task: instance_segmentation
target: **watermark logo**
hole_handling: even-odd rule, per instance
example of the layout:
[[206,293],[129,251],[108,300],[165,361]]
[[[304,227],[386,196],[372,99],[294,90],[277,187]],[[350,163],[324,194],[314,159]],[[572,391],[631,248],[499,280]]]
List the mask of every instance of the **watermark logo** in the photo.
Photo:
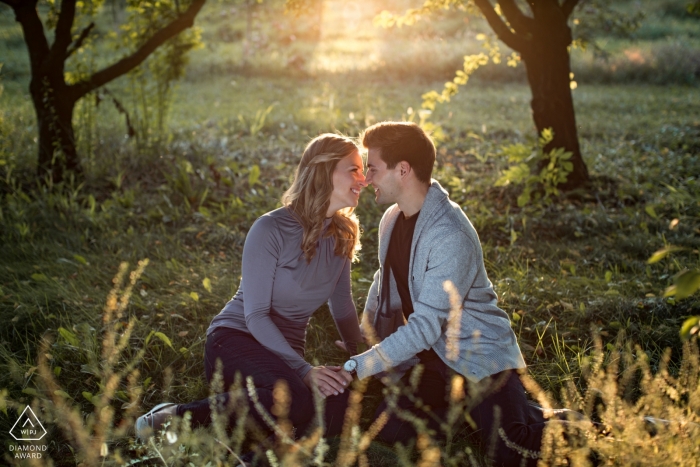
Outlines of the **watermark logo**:
[[18,441],[39,441],[47,434],[46,430],[29,406],[27,406],[11,429],[10,434]]

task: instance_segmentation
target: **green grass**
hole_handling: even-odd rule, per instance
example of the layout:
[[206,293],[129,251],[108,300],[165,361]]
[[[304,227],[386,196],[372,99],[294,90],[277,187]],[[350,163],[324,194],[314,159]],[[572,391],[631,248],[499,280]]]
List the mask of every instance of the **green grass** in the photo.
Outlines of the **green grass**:
[[[118,361],[118,369],[144,350],[135,381],[121,380],[108,405],[126,425],[138,410],[168,399],[180,402],[208,396],[202,365],[204,334],[210,320],[236,291],[240,276],[240,256],[247,229],[259,215],[276,207],[305,143],[320,132],[339,131],[353,136],[370,123],[387,119],[417,118],[423,92],[439,88],[451,75],[451,60],[476,43],[471,35],[460,33],[462,17],[447,17],[412,30],[374,31],[365,24],[349,42],[331,34],[321,47],[301,35],[288,49],[280,45],[292,26],[284,21],[252,55],[248,66],[241,65],[241,17],[213,1],[201,15],[207,49],[195,51],[186,77],[173,89],[167,131],[148,140],[127,139],[124,119],[109,102],[78,108],[75,119],[86,172],[85,184],[51,191],[32,182],[37,129],[27,91],[26,57],[19,52],[18,29],[4,9],[0,17],[0,54],[4,61],[0,102],[0,194],[0,321],[0,387],[8,390],[0,399],[12,409],[38,398],[46,402],[45,417],[55,416],[56,395],[49,392],[37,358],[48,355],[46,364],[87,424],[101,403],[82,394],[105,394],[99,365],[102,340],[110,329],[122,334],[125,324],[103,324],[102,313],[121,262],[151,261],[137,282],[121,323],[134,319],[133,334]],[[583,155],[594,179],[590,190],[570,194],[541,209],[518,209],[514,187],[495,188],[494,182],[506,165],[501,146],[534,138],[527,86],[515,78],[488,81],[488,73],[470,82],[450,103],[439,106],[430,119],[444,129],[435,175],[467,213],[481,236],[487,268],[502,307],[509,313],[532,377],[555,403],[574,406],[573,390],[597,389],[600,376],[590,366],[598,357],[611,366],[611,377],[629,378],[606,403],[634,404],[664,385],[626,376],[631,362],[614,367],[618,351],[648,361],[652,372],[670,381],[661,368],[678,377],[684,392],[675,403],[631,410],[620,420],[601,410],[608,423],[633,425],[640,412],[691,419],[699,417],[692,347],[683,359],[678,330],[687,316],[700,314],[698,295],[682,300],[661,297],[680,270],[698,268],[700,216],[700,123],[696,110],[700,89],[692,86],[642,84],[663,81],[670,71],[651,73],[632,67],[642,78],[622,74],[613,79],[580,78],[574,97]],[[364,231],[361,261],[353,268],[353,292],[360,311],[377,261],[376,229],[382,210],[365,191],[357,211]],[[336,332],[325,307],[315,314],[308,330],[307,359],[320,363],[341,363],[345,357],[333,346]],[[50,423],[51,454],[59,465],[76,465],[76,442],[56,423]],[[180,433],[188,457],[197,466],[204,457],[225,459],[225,450],[210,439],[190,438]],[[122,460],[155,455],[155,449],[135,446],[126,432],[107,437],[111,454],[117,450]],[[365,430],[382,395],[378,385],[371,384],[362,404],[360,424]],[[109,86],[135,114],[134,92],[146,89],[126,79]],[[620,430],[615,435],[629,445],[662,446],[665,438],[647,439],[643,431]],[[620,53],[637,46],[651,58],[668,39],[650,39],[647,45],[611,38]],[[392,450],[373,444],[372,465],[398,462]],[[684,248],[659,263],[646,264],[652,253],[669,244]],[[465,465],[468,443],[462,435],[448,464]],[[285,62],[295,54],[312,55],[318,50],[320,59],[295,69]],[[430,72],[422,72],[433,55],[448,48],[454,52]],[[598,444],[595,449],[622,465],[635,448],[610,453]],[[405,56],[391,51],[415,31],[419,38]],[[14,421],[11,410],[0,418],[3,446]],[[577,77],[596,68],[574,55]],[[653,458],[657,464],[670,463],[681,447]],[[183,464],[186,454],[170,452],[165,444],[158,447]],[[51,346],[39,352],[43,336],[51,340]],[[599,84],[630,79],[638,84]],[[443,29],[451,47],[439,44]],[[683,32],[688,18],[675,17]],[[160,331],[167,340],[147,336]]]

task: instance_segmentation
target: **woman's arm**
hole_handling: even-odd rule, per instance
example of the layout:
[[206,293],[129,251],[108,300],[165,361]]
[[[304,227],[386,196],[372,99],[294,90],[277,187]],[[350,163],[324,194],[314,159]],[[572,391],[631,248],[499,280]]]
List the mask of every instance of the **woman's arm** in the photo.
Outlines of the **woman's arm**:
[[330,310],[336,324],[338,330],[347,350],[353,355],[357,353],[357,344],[363,342],[362,335],[360,331],[356,308],[352,296],[351,285],[350,260],[346,259],[342,272],[333,293],[328,302]]
[[247,328],[254,337],[265,347],[277,355],[287,364],[303,379],[312,367],[293,349],[270,317],[271,302],[277,262],[284,244],[281,234],[273,217],[263,216],[256,221],[251,228],[245,240],[242,263],[242,272],[244,284],[244,314]]

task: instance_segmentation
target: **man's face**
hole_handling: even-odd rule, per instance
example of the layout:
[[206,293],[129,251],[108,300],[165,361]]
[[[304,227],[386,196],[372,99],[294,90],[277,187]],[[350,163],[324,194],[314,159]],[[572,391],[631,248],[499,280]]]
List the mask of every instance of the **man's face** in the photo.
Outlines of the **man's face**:
[[373,148],[369,148],[368,153],[366,183],[371,184],[375,192],[375,201],[379,204],[392,204],[398,201],[400,190],[400,164],[397,164],[393,169],[389,169],[384,161],[380,158],[380,149]]

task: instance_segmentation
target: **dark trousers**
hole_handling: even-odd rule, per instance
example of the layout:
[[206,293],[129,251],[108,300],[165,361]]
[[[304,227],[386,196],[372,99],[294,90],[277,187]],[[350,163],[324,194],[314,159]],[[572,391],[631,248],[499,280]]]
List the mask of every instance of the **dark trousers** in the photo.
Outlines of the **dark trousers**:
[[[522,451],[539,452],[541,444],[543,431],[546,425],[542,409],[529,403],[526,397],[524,388],[516,371],[509,370],[497,374],[479,383],[480,395],[478,404],[470,410],[470,415],[476,426],[485,451],[495,466],[520,466],[523,459]],[[400,386],[411,392],[413,400],[405,394],[397,398],[397,405],[400,409],[424,420],[428,428],[440,433],[440,422],[444,421],[449,403],[449,384],[452,373],[440,359],[425,364],[423,373],[415,391],[410,390],[410,371],[401,378]],[[399,442],[405,445],[415,439],[417,435],[414,424],[393,413],[379,435],[379,439],[390,444]],[[538,460],[525,453],[526,460],[524,465],[535,466]],[[385,401],[377,408],[376,417],[387,408],[389,404]],[[469,390],[465,386],[465,392],[469,395]],[[427,411],[425,405],[430,406]]]
[[[284,380],[287,384],[291,398],[289,408],[288,419],[301,435],[312,424],[315,412],[312,392],[298,375],[283,361],[276,355],[264,347],[251,335],[244,332],[228,328],[217,328],[207,337],[204,362],[206,379],[210,383],[215,372],[217,359],[222,363],[223,386],[226,391],[233,384],[236,373],[240,373],[244,386],[246,377],[251,376],[256,388],[257,398],[269,414],[274,403],[273,392],[277,380]],[[325,436],[332,436],[340,434],[348,401],[349,390],[337,396],[331,396],[325,399]],[[177,406],[177,415],[182,416],[187,412],[191,413],[193,426],[206,425],[211,423],[210,399],[204,399]],[[229,393],[216,394],[216,406],[223,412],[229,407]],[[249,398],[249,412],[261,426],[269,429]],[[232,413],[229,426],[234,426],[236,414]]]

